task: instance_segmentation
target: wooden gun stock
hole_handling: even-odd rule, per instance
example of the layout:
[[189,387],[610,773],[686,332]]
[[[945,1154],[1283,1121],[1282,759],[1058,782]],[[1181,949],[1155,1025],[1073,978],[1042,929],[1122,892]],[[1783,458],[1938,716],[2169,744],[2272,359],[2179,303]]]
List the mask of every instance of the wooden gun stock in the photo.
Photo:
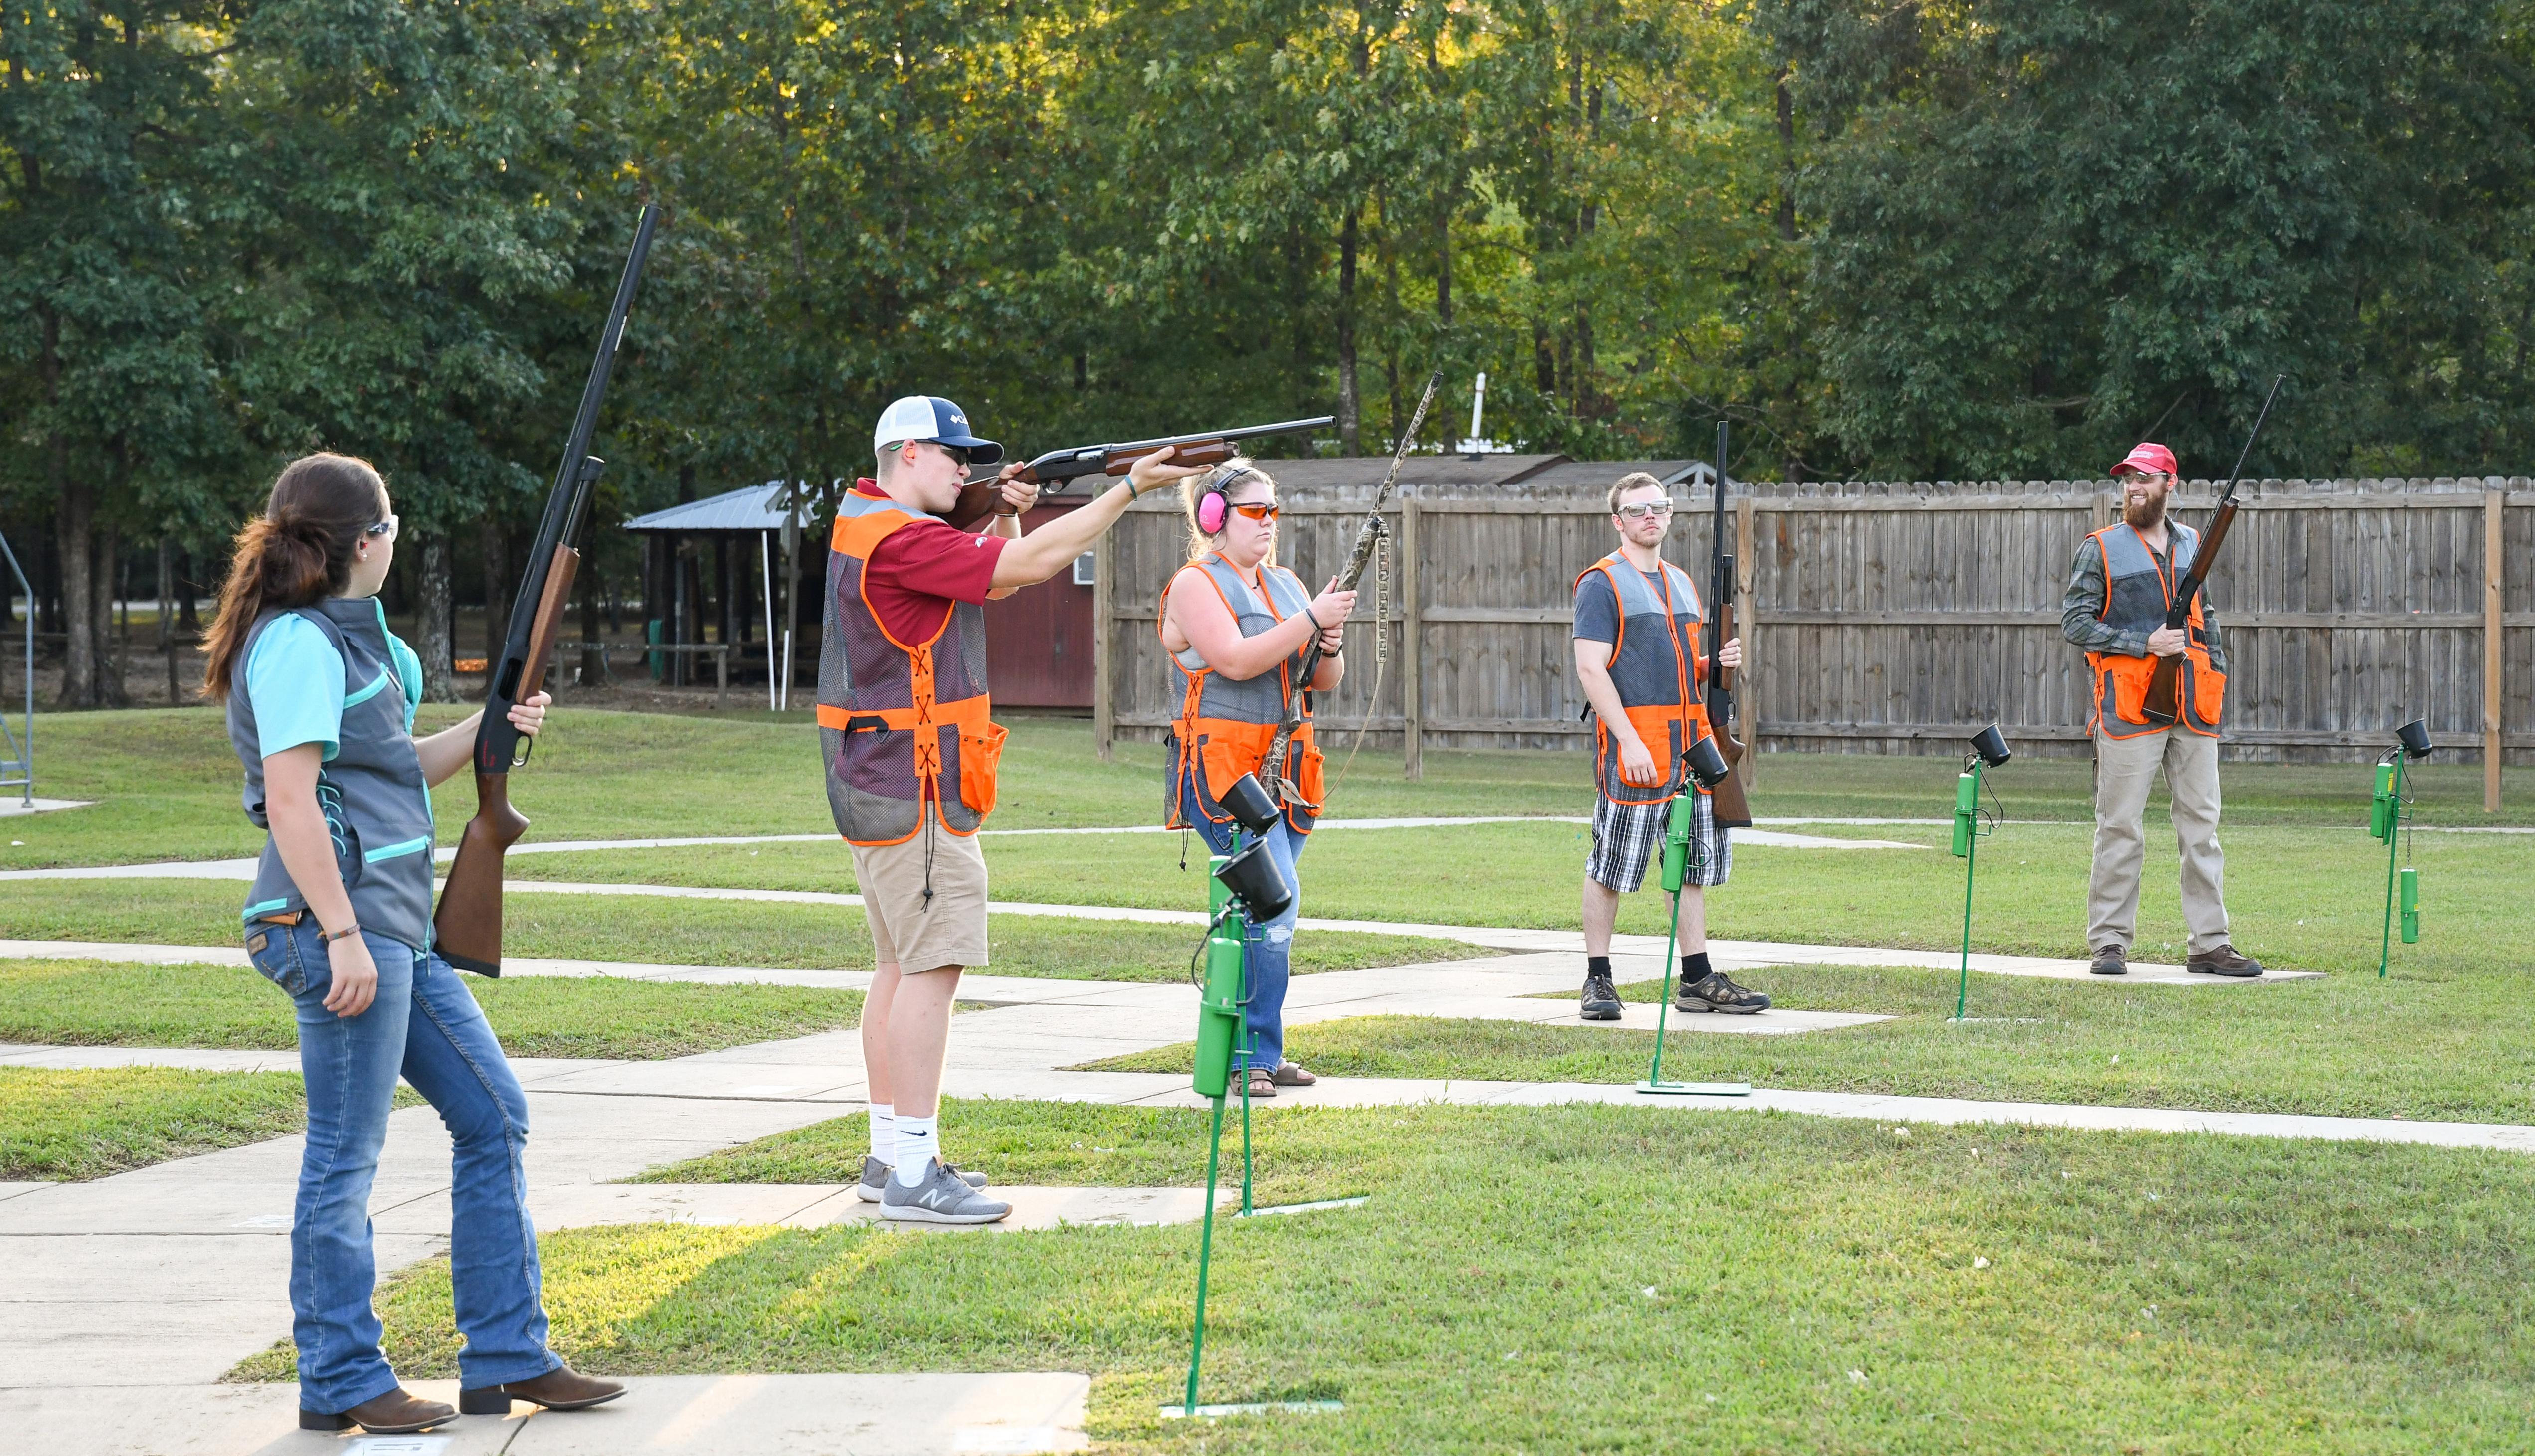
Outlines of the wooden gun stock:
[[[490,772],[479,764],[475,776],[479,808],[464,829],[434,916],[434,949],[453,966],[494,978],[500,975],[503,923],[503,883],[506,850],[520,839],[530,821],[508,801],[508,768]],[[531,698],[540,689],[554,643],[560,637],[580,555],[568,546],[556,548],[531,633],[527,667],[516,691],[518,699]],[[508,704],[488,701],[488,712]]]
[[503,880],[505,851],[522,837],[529,821],[510,805],[507,792],[508,773],[475,773],[479,808],[465,828],[434,915],[434,949],[453,966],[491,977],[499,977],[503,927]]

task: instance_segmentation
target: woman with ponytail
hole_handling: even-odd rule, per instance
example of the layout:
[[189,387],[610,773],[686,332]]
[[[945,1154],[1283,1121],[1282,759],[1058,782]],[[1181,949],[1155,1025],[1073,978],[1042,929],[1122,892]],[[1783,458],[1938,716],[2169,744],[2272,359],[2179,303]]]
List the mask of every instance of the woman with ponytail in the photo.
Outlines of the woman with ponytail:
[[[1239,829],[1218,797],[1243,775],[1260,770],[1288,701],[1300,690],[1332,691],[1343,678],[1344,624],[1356,592],[1337,588],[1335,578],[1314,599],[1294,573],[1274,564],[1277,507],[1275,482],[1247,458],[1238,457],[1180,483],[1190,530],[1189,561],[1164,587],[1157,630],[1178,676],[1184,703],[1165,752],[1167,825],[1198,828],[1217,854],[1232,853]],[[1315,1076],[1283,1057],[1282,1006],[1290,975],[1291,940],[1299,914],[1299,893],[1280,915],[1261,926],[1250,951],[1246,1050],[1237,1056],[1251,1097],[1273,1097],[1279,1085],[1311,1085]],[[1300,890],[1295,864],[1317,818],[1322,795],[1322,755],[1313,741],[1308,701],[1288,756],[1289,775],[1301,795],[1268,836],[1270,855]],[[1298,683],[1302,654],[1316,637],[1325,654],[1311,684]]]
[[[438,1110],[453,1141],[451,1258],[464,1413],[506,1413],[514,1396],[558,1409],[593,1405],[622,1394],[623,1386],[578,1374],[547,1349],[535,1237],[525,1203],[526,1097],[480,1010],[450,965],[429,951],[435,834],[428,789],[470,760],[477,717],[419,741],[410,734],[422,688],[419,658],[389,631],[376,595],[389,573],[399,526],[381,477],[365,460],[320,453],[282,470],[264,514],[241,530],[208,651],[205,696],[226,701],[229,734],[245,771],[244,810],[270,835],[242,915],[246,946],[257,969],[293,999],[309,1112],[292,1232],[290,1285],[304,1429],[407,1433],[448,1422],[459,1412],[403,1390],[381,1351],[368,1203],[400,1074]],[[511,721],[534,735],[550,698],[541,693],[512,710]]]

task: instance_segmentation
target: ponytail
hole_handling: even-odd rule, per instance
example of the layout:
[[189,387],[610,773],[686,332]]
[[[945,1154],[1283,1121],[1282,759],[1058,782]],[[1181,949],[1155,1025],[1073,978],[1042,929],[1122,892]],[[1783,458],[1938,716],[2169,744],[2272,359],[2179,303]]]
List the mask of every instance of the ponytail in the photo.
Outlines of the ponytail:
[[343,591],[361,533],[387,516],[388,504],[385,483],[368,461],[334,454],[316,454],[292,462],[278,477],[263,515],[250,520],[238,533],[218,614],[203,644],[209,658],[202,696],[217,700],[228,697],[243,666],[237,660],[250,629],[269,610],[302,607]]

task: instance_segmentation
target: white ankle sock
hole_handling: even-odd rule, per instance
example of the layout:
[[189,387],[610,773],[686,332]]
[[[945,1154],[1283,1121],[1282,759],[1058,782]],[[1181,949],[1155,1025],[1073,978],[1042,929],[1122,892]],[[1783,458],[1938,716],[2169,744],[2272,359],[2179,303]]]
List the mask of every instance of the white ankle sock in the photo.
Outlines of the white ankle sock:
[[891,1162],[895,1156],[897,1125],[893,1107],[888,1104],[872,1103],[869,1109],[871,1156],[886,1164]]
[[900,1115],[896,1118],[895,1167],[893,1176],[900,1185],[912,1187],[922,1183],[930,1175],[931,1164],[939,1158],[938,1117],[918,1118]]

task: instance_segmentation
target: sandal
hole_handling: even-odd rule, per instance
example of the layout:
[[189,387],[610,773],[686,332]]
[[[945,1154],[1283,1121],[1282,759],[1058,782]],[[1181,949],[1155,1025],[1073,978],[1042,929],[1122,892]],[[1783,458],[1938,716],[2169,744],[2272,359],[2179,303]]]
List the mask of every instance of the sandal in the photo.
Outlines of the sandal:
[[1247,1073],[1247,1096],[1253,1100],[1277,1097],[1275,1074],[1267,1068],[1251,1068]]
[[1280,1086],[1309,1086],[1317,1084],[1317,1077],[1297,1063],[1285,1061],[1272,1073],[1273,1081]]

